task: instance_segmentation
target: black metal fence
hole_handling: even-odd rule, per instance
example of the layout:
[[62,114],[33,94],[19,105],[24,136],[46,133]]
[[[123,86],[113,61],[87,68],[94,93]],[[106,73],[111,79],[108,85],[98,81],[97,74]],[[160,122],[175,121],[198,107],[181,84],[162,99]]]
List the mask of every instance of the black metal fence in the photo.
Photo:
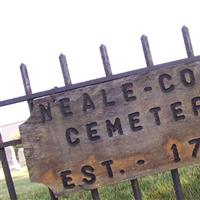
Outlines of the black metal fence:
[[[57,88],[32,94],[31,86],[26,66],[27,65],[21,64],[20,68],[24,87],[26,95],[6,100],[0,101],[0,107],[17,103],[27,101],[29,106],[29,110],[32,111],[32,103],[33,99],[48,95],[50,95],[62,92],[66,90],[66,88],[73,88],[73,87],[68,69],[67,61],[65,56],[62,53],[59,58],[65,85],[64,87]],[[5,151],[5,147],[14,146],[21,143],[21,139],[3,142],[0,134],[0,157],[7,186],[10,197],[11,200],[17,200],[17,196],[15,188],[9,167]],[[185,200],[180,180],[178,169],[171,170],[171,174],[173,182],[173,185],[177,200]],[[105,45],[100,45],[100,51],[105,73],[107,77],[112,77],[112,72],[107,50]],[[141,39],[144,55],[147,67],[152,67],[154,66],[149,45],[147,36],[143,35]],[[188,59],[194,57],[192,45],[188,29],[186,26],[182,26],[182,32]],[[138,179],[134,179],[130,181],[133,192],[133,197],[134,195],[135,200],[141,200],[142,198],[139,184]],[[93,200],[100,200],[100,196],[98,190],[98,189],[91,190],[91,195]],[[54,200],[58,199],[49,188],[50,199]]]

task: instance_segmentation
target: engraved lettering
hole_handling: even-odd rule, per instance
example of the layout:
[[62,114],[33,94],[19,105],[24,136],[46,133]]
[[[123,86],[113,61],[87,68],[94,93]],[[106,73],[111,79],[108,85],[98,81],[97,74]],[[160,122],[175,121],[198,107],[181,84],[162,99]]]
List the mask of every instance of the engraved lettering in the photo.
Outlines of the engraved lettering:
[[192,70],[188,69],[183,69],[185,70],[181,70],[180,73],[181,80],[184,86],[189,87],[193,86],[195,83],[195,78]]
[[115,101],[108,101],[107,94],[105,90],[101,90],[103,99],[103,102],[105,106],[111,106],[115,105]]
[[199,96],[197,97],[192,98],[191,103],[192,101],[192,108],[195,116],[198,116],[199,114],[199,112],[198,112],[200,109],[200,97]]
[[135,112],[133,113],[132,113],[128,115],[129,121],[130,126],[133,131],[139,131],[143,129],[143,127],[139,125],[137,127],[136,124],[138,124],[140,122],[139,118],[136,117],[139,117],[140,113],[139,112]]
[[79,138],[72,136],[74,135],[78,135],[79,133],[77,129],[73,128],[68,128],[66,131],[66,138],[69,144],[73,146],[75,146],[80,143],[80,139]]
[[192,157],[195,158],[196,158],[200,148],[200,138],[196,138],[191,140],[190,139],[189,144],[195,144],[192,154]]
[[118,118],[116,118],[114,124],[112,124],[110,120],[106,120],[106,125],[108,133],[108,136],[111,137],[113,136],[113,132],[119,131],[118,132],[121,136],[123,133],[123,132],[120,119]]
[[154,107],[150,109],[149,112],[152,113],[155,119],[156,126],[157,124],[158,126],[162,123],[160,123],[159,111],[162,109],[159,107]]
[[70,109],[70,104],[69,106],[70,99],[68,98],[64,98],[60,100],[59,99],[61,114],[62,112],[63,117],[67,117],[72,115],[73,114]]
[[176,102],[170,105],[172,113],[173,113],[173,117],[175,121],[181,120],[185,119],[185,115],[181,113],[184,111],[179,107],[183,104],[180,102]]
[[51,110],[49,102],[47,107],[46,107],[42,104],[39,105],[41,116],[42,122],[45,123],[47,121],[51,121],[52,119]]
[[102,164],[101,162],[102,166],[106,166],[107,172],[109,177],[112,178],[113,178],[113,174],[111,166],[113,163],[113,161],[111,160],[105,160],[107,161],[103,161]]
[[122,85],[122,90],[124,98],[126,101],[132,101],[136,100],[136,96],[133,95],[134,92],[131,88],[133,87],[133,83],[131,82],[129,82]]
[[87,184],[89,185],[95,183],[96,179],[96,177],[93,172],[94,172],[94,168],[93,167],[89,165],[86,165],[82,167],[81,170],[82,174],[86,177],[88,178],[83,178],[82,181]]
[[75,184],[73,183],[69,183],[72,182],[72,178],[73,177],[67,176],[72,174],[71,170],[64,170],[66,171],[62,171],[60,174],[63,185],[65,189],[71,189],[75,187]]
[[92,141],[95,141],[100,139],[100,137],[101,136],[97,135],[97,131],[98,130],[94,129],[97,125],[97,122],[92,122],[88,124],[87,123],[86,127],[88,139]]
[[174,162],[178,162],[181,161],[181,158],[180,158],[178,150],[176,144],[173,144],[171,148],[171,149],[173,153],[174,158]]
[[173,91],[175,87],[173,84],[169,84],[168,82],[172,79],[170,75],[168,74],[163,74],[159,76],[159,83],[162,91],[166,93],[169,92]]
[[83,96],[83,111],[86,112],[89,110],[94,110],[95,108],[95,106],[90,96],[88,95],[90,94],[84,93]]

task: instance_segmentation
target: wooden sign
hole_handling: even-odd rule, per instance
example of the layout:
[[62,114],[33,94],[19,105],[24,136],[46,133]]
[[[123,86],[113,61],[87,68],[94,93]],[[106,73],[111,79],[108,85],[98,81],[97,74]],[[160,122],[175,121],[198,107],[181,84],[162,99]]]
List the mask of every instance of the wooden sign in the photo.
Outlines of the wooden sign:
[[72,192],[87,189],[97,188],[101,186],[154,173],[179,167],[185,165],[200,162],[200,61],[187,60],[146,69],[142,69],[131,72],[118,75],[111,77],[76,85],[73,87],[66,88],[66,92],[44,97],[39,99],[35,99],[33,103],[33,109],[30,117],[20,128],[21,135],[27,163],[31,180],[35,182],[40,182],[50,187],[57,196],[67,195]]

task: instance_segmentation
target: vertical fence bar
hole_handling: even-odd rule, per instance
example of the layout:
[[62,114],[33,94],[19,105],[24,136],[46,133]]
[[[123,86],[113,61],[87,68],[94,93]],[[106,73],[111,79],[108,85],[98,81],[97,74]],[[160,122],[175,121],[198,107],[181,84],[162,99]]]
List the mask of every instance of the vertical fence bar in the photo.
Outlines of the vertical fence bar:
[[[104,69],[106,76],[111,76],[112,74],[111,66],[110,64],[109,57],[108,55],[106,46],[102,44],[100,47],[100,51],[103,64],[104,68]],[[141,192],[139,186],[138,180],[137,179],[133,179],[132,181],[131,179],[131,184],[135,199],[135,200],[139,200],[143,199],[141,197]]]
[[111,76],[112,74],[111,66],[110,64],[109,57],[108,55],[106,46],[103,44],[100,46],[100,52],[104,68],[104,69],[106,76]]
[[[183,194],[181,185],[179,177],[178,169],[174,169],[170,171],[172,176],[174,188],[176,195],[177,200],[184,200],[184,196]],[[145,58],[147,66],[148,67],[152,67],[153,65],[153,61],[150,50],[147,36],[143,35],[141,38],[141,40],[143,48]]]
[[64,54],[60,54],[59,59],[61,67],[63,77],[65,85],[66,86],[69,84],[71,84],[71,79],[70,74],[68,68],[68,66],[66,58]]
[[[6,155],[5,148],[0,148],[0,157],[3,169],[3,170],[5,177],[6,182],[9,194],[11,200],[17,200],[17,197],[13,181],[10,171],[9,165],[8,162]],[[3,143],[2,137],[0,133],[0,143]]]
[[[24,88],[25,92],[27,96],[32,94],[32,91],[29,78],[27,70],[26,65],[22,63],[20,66],[20,69],[22,77]],[[28,102],[29,110],[31,111],[33,108],[33,103],[30,99]]]
[[[26,65],[22,63],[20,66],[20,69],[22,78],[25,91],[26,95],[31,95],[32,93],[31,85],[30,82],[28,73]],[[49,190],[49,192],[51,200],[58,200],[58,198],[56,198],[54,194],[50,188],[48,188]],[[28,101],[29,109],[30,113],[32,111],[33,107],[33,101]]]
[[[175,169],[171,170],[172,177],[174,186],[174,188],[177,200],[183,200],[185,199],[184,196],[181,183],[180,181],[180,177],[179,174],[178,169]],[[188,28],[185,26],[183,26],[182,29],[182,33],[185,46],[187,55],[188,57],[189,58],[194,56],[193,50],[191,42]]]
[[183,37],[186,50],[188,58],[190,58],[194,56],[193,48],[192,45],[189,32],[188,28],[185,26],[183,26],[182,29],[182,33]]
[[[184,200],[184,195],[183,193],[181,184],[179,174],[177,169],[173,169],[175,170],[171,170],[172,178],[173,178],[174,188],[176,195],[177,200]],[[184,42],[187,55],[188,58],[190,58],[194,56],[193,48],[192,45],[189,32],[188,28],[185,26],[183,26],[182,29],[182,33]]]
[[148,40],[147,36],[143,35],[142,34],[141,40],[144,54],[147,67],[152,67],[153,65],[153,60],[152,58],[150,49]]
[[[59,59],[61,68],[64,81],[65,85],[66,86],[70,84],[71,84],[71,79],[68,67],[67,60],[64,54],[60,54]],[[91,193],[93,200],[100,200],[99,194],[97,189],[93,189],[92,188]]]
[[[147,67],[153,67],[153,61],[151,53],[149,44],[148,39],[146,35],[142,35],[141,40],[142,45],[143,49],[143,51]],[[141,196],[141,192],[139,186],[138,180],[136,179],[132,180],[131,181],[132,186],[134,193],[135,199],[138,200],[142,199]]]
[[92,189],[91,191],[92,199],[95,200],[100,200],[100,198],[99,193],[97,189]]
[[138,179],[132,179],[131,182],[131,184],[134,195],[135,200],[141,200],[142,198],[141,191],[139,185]]
[[176,196],[176,199],[179,200],[184,200],[184,195],[183,193],[181,184],[179,174],[178,169],[175,169],[171,170],[171,173],[173,181],[174,188]]
[[56,198],[53,192],[50,188],[48,188],[50,197],[51,200],[58,200],[57,196]]
[[[184,195],[182,190],[181,185],[179,174],[177,169],[175,169],[171,171],[174,184],[174,188],[176,193],[176,196],[178,200],[184,200]],[[194,54],[193,49],[190,37],[189,31],[187,27],[185,26],[183,26],[182,29],[182,33],[185,46],[187,55],[189,59],[190,58],[194,56]]]

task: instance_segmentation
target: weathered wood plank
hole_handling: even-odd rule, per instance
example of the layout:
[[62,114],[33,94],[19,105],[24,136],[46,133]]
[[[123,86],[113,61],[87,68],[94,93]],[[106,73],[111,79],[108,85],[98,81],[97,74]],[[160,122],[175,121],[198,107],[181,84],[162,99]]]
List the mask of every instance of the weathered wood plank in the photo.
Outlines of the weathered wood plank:
[[103,185],[134,178],[157,172],[176,168],[185,165],[200,162],[200,157],[198,153],[200,145],[200,134],[199,130],[200,126],[200,61],[190,62],[187,63],[174,65],[163,68],[158,68],[146,70],[142,73],[128,76],[98,84],[75,89],[61,93],[34,100],[31,116],[20,128],[21,135],[30,176],[32,181],[43,183],[49,186],[56,195],[60,196],[85,189],[90,189],[97,188]]

